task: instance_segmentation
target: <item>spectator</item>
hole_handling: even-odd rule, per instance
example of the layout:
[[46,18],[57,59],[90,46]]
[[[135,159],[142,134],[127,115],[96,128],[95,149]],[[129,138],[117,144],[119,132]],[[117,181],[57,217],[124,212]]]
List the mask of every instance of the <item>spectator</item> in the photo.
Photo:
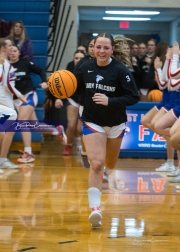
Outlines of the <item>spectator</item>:
[[25,27],[22,21],[15,21],[13,25],[10,32],[9,36],[7,38],[11,40],[12,41],[14,45],[18,46],[18,47],[20,50],[21,55],[20,57],[24,59],[25,58],[32,61],[33,57],[33,50],[32,43],[30,39],[27,35]]
[[[66,69],[66,70],[70,70],[69,71],[73,72],[75,64],[74,63],[74,59],[68,63]],[[87,47],[86,46],[82,44],[81,46],[81,44],[77,47],[77,51],[83,51],[86,56],[87,53]]]
[[9,35],[11,28],[13,24],[13,22],[11,21],[7,22],[4,20],[0,20],[0,37],[3,38]]
[[140,83],[140,100],[143,101],[147,101],[147,95],[149,90],[146,84],[146,81],[147,75],[149,71],[150,65],[152,61],[152,58],[154,54],[156,47],[156,41],[154,39],[150,39],[147,43],[147,51],[145,56],[141,58],[140,67],[141,72]]
[[133,43],[131,47],[131,57],[138,57],[139,49],[139,47],[137,43]]
[[143,58],[146,54],[147,50],[146,44],[142,42],[143,43],[139,43],[138,53],[138,57],[139,59]]

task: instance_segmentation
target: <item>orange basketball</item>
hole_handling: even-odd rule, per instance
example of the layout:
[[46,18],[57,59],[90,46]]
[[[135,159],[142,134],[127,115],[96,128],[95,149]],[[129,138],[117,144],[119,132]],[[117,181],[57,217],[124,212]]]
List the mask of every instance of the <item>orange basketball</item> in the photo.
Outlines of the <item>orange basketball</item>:
[[64,99],[62,98],[67,98],[73,95],[76,90],[77,86],[77,81],[75,75],[71,72],[67,70],[57,70],[49,76],[47,84],[48,84],[48,88],[52,95],[56,97],[57,98]]
[[153,90],[149,92],[147,96],[148,101],[153,102],[158,102],[162,101],[162,91],[158,90]]

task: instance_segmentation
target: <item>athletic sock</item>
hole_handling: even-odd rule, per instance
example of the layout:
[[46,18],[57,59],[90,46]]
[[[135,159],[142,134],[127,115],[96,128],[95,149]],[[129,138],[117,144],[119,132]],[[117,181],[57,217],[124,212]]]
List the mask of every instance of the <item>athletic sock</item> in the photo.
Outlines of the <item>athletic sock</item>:
[[0,162],[1,164],[7,161],[7,158],[1,158],[0,156]]
[[32,154],[32,147],[24,147],[24,152],[26,152],[30,154]]
[[101,203],[101,197],[102,193],[100,192],[98,188],[92,187],[88,189],[88,193],[89,207],[92,208],[98,206],[96,207],[100,207]]
[[170,167],[174,166],[174,159],[167,159],[167,162],[169,166]]

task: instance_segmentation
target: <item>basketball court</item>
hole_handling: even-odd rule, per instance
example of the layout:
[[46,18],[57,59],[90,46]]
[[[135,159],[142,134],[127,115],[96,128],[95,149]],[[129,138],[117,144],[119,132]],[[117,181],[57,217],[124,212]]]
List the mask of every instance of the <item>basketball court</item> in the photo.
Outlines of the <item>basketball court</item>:
[[[180,220],[179,216],[180,202],[180,194],[175,188],[175,184],[170,184],[165,173],[158,173],[153,170],[166,160],[158,159],[137,159],[125,158],[119,159],[114,170],[109,172],[109,183],[103,183],[102,203],[101,207],[103,216],[102,223],[102,227],[94,229],[91,228],[88,218],[90,211],[88,207],[87,190],[88,170],[82,167],[79,154],[74,147],[72,156],[62,156],[63,146],[54,138],[46,137],[40,154],[36,154],[36,158],[35,162],[28,165],[21,164],[19,169],[10,170],[6,169],[4,174],[0,177],[0,251],[28,251],[49,252],[64,251],[92,252],[147,251],[160,252],[179,251],[180,243],[179,237],[180,229]],[[14,153],[10,155],[10,160],[15,163],[20,154]]]

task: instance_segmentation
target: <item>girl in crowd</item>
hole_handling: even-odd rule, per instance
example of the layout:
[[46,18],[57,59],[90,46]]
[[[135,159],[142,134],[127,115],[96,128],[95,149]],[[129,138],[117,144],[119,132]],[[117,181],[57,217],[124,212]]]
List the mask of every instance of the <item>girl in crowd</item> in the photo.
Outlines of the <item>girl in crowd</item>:
[[12,27],[9,35],[8,38],[9,39],[13,42],[13,44],[19,47],[20,49],[20,56],[21,58],[25,58],[29,60],[32,60],[33,58],[33,54],[34,54],[33,50],[32,43],[29,37],[27,36],[25,27],[22,21],[15,21]]
[[88,61],[81,65],[76,73],[77,81],[78,81],[77,94],[85,93],[84,106],[82,115],[83,123],[83,139],[90,165],[89,179],[88,182],[89,187],[88,192],[89,206],[92,211],[89,217],[89,220],[93,227],[100,226],[102,217],[100,207],[101,201],[102,177],[104,166],[113,169],[118,158],[123,135],[125,128],[125,123],[127,119],[126,114],[126,106],[135,104],[138,100],[138,94],[135,82],[129,70],[122,63],[111,57],[113,53],[114,43],[113,37],[110,34],[104,33],[99,35],[95,38],[94,49],[95,58]]

